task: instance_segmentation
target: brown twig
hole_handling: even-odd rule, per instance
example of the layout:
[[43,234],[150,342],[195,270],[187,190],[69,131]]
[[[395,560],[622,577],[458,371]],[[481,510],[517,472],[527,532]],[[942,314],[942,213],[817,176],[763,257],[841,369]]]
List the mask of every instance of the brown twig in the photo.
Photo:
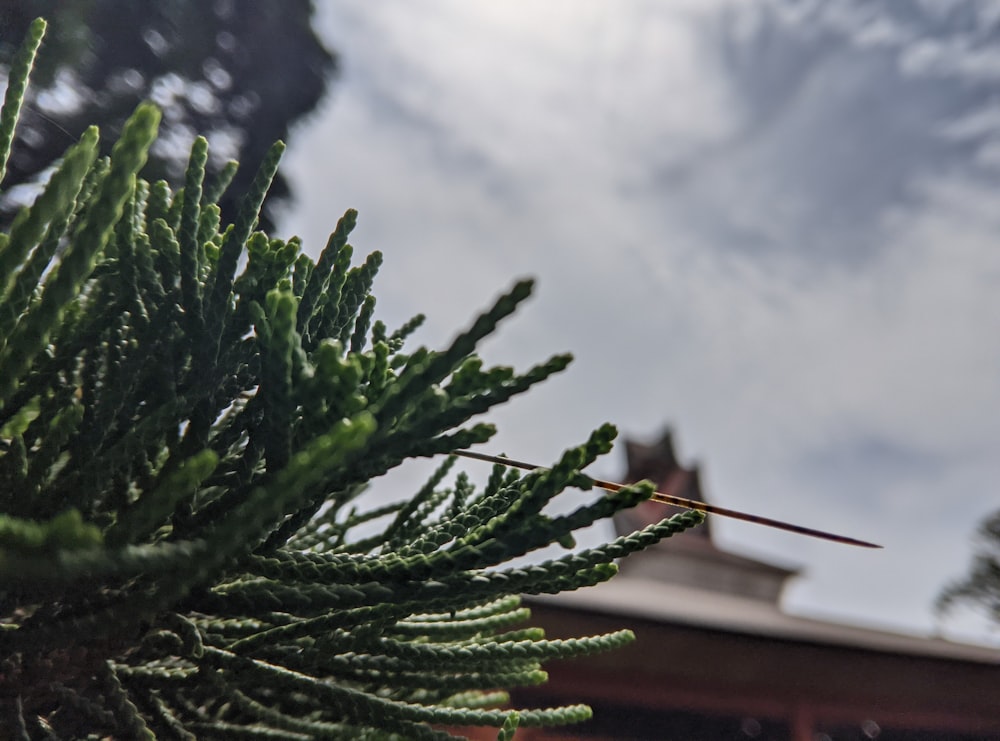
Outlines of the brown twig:
[[[781,520],[748,513],[660,492],[654,492],[650,499],[662,503],[726,517],[838,543],[868,548],[878,549],[883,547],[874,543],[817,529],[790,523]],[[544,467],[508,458],[504,456],[495,456],[467,450],[455,450],[453,454],[466,458],[528,470],[544,469]],[[622,484],[598,479],[591,479],[596,487],[615,493],[626,486]]]

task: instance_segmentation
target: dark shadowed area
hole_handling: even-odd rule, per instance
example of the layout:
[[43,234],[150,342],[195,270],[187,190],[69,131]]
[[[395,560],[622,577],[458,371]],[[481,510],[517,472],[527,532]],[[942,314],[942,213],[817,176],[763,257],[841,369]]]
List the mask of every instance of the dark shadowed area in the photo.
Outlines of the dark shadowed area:
[[[292,126],[315,107],[337,70],[336,58],[313,33],[311,0],[282,2],[218,0],[168,0],[164,2],[116,0],[42,0],[0,3],[0,69],[4,68],[32,19],[41,15],[49,19],[51,32],[46,39],[29,93],[5,182],[6,197],[0,203],[0,217],[9,222],[16,208],[34,193],[32,186],[89,124],[99,123],[104,135],[103,153],[107,154],[125,119],[140,101],[150,98],[165,111],[161,133],[144,174],[149,181],[163,178],[175,186],[182,184],[184,169],[194,136],[203,135],[211,142],[209,172],[216,175],[230,159],[241,162],[231,193],[244,193],[268,147],[277,139],[286,139]],[[287,180],[279,173],[271,189],[271,203],[291,197]],[[221,202],[224,219],[233,219],[238,205],[232,195]],[[265,213],[268,228],[272,205]]]

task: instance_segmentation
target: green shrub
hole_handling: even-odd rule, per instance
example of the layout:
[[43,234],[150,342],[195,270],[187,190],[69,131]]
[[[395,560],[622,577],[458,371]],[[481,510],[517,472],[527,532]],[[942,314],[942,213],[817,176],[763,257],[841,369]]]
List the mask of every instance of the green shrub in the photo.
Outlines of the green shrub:
[[[556,642],[516,625],[527,618],[517,595],[578,589],[615,574],[613,560],[700,521],[698,513],[680,515],[627,538],[535,565],[514,567],[505,562],[555,542],[569,543],[573,532],[651,495],[649,485],[635,485],[561,516],[543,514],[544,505],[567,487],[590,488],[581,469],[610,448],[615,430],[604,426],[548,469],[522,475],[497,467],[480,491],[461,473],[447,486],[450,455],[425,487],[401,503],[365,509],[365,484],[409,458],[444,455],[490,438],[492,427],[467,421],[565,368],[570,357],[559,355],[521,374],[505,367],[484,368],[474,348],[530,294],[531,282],[519,282],[443,351],[403,350],[420,317],[392,333],[373,317],[372,284],[381,259],[376,252],[354,267],[348,239],[356,214],[345,214],[315,263],[294,238],[283,242],[253,229],[283,147],[275,144],[233,224],[221,225],[217,200],[228,182],[203,183],[208,143],[195,141],[183,190],[139,178],[160,114],[143,104],[128,121],[109,159],[97,158],[98,131],[90,129],[67,153],[32,206],[25,208],[0,240],[0,722],[15,739],[68,738],[449,738],[448,725],[493,725],[508,739],[519,725],[569,724],[589,717],[588,707],[506,711],[504,688],[544,681],[543,660],[609,649],[631,640],[630,632]],[[38,20],[11,70],[0,126],[0,178],[28,76],[45,25]]]

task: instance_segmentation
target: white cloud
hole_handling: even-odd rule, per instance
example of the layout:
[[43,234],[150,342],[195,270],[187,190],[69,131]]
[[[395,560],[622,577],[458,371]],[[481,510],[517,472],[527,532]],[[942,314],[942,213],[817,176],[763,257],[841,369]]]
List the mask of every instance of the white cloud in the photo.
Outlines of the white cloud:
[[[354,245],[387,253],[376,288],[380,316],[391,325],[423,310],[430,318],[418,341],[441,345],[518,275],[538,275],[539,295],[485,349],[489,360],[526,366],[558,351],[573,350],[578,359],[566,375],[494,415],[502,428],[495,447],[545,463],[605,419],[640,437],[674,423],[683,449],[705,463],[707,493],[719,502],[887,541],[884,554],[856,553],[736,525],[715,528],[725,542],[801,559],[810,576],[792,591],[791,606],[929,629],[929,600],[945,578],[962,570],[974,520],[995,503],[1000,403],[1000,251],[996,247],[995,187],[974,164],[975,145],[995,134],[977,107],[926,76],[904,80],[898,62],[914,40],[914,29],[885,14],[868,17],[833,12],[782,21],[762,2],[760,15],[726,16],[728,3],[571,2],[482,4],[437,0],[431,8],[400,2],[323,4],[330,45],[341,53],[345,69],[326,112],[293,140],[288,162],[302,200],[287,217],[317,254],[340,211],[354,205],[362,214]],[[761,78],[762,70],[785,70],[791,64],[794,78]],[[618,475],[620,459],[600,464],[601,475]],[[941,516],[940,496],[961,509]],[[758,45],[765,30],[777,46]]]

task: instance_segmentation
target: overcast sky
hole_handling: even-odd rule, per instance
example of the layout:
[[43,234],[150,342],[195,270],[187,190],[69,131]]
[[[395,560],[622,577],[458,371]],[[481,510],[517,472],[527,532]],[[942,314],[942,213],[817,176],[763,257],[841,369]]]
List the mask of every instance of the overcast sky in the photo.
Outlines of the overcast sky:
[[[987,2],[849,3],[768,2],[601,0],[470,2],[460,0],[319,3],[320,34],[340,56],[342,73],[319,112],[291,138],[285,165],[299,198],[282,221],[283,232],[299,234],[315,256],[345,208],[360,209],[355,253],[383,250],[386,261],[375,287],[379,315],[391,328],[422,311],[429,321],[414,341],[440,347],[518,276],[536,276],[537,294],[483,351],[488,361],[526,367],[558,351],[574,352],[571,369],[493,415],[501,430],[491,449],[546,464],[606,420],[634,439],[654,439],[669,424],[684,462],[699,463],[709,500],[881,542],[885,551],[862,551],[721,520],[713,525],[720,546],[804,568],[784,600],[790,612],[927,633],[936,629],[931,602],[944,584],[967,569],[975,524],[1000,503],[1000,87],[1000,4]],[[593,469],[597,475],[622,476],[625,456],[619,449]]]

